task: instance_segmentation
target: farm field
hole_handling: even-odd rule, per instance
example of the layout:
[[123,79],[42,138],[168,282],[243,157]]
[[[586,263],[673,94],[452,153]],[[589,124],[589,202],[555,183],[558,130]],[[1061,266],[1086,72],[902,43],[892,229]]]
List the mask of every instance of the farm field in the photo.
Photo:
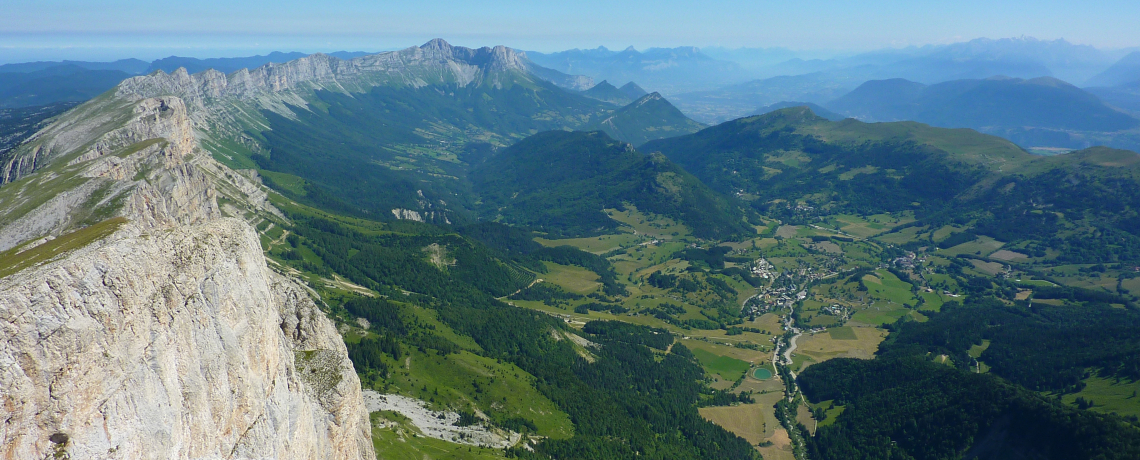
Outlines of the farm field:
[[1062,395],[1062,400],[1067,403],[1075,405],[1078,397],[1093,401],[1093,406],[1087,410],[1104,413],[1115,413],[1122,416],[1140,416],[1140,381],[1131,382],[1124,380],[1117,382],[1113,379],[1108,379],[1094,376],[1084,380],[1087,386],[1078,393]]
[[892,323],[904,316],[909,315],[911,311],[900,305],[880,305],[876,304],[862,309],[852,315],[851,321],[868,325],[873,325],[877,326]]
[[584,268],[575,266],[561,265],[549,262],[543,262],[548,272],[537,275],[545,281],[556,284],[569,291],[580,294],[585,294],[596,291],[601,284],[597,281],[599,277],[597,274]]
[[808,356],[817,363],[829,359],[842,357],[864,359],[871,359],[886,335],[885,331],[871,327],[841,327],[830,329],[826,332],[805,335],[799,339],[797,348],[794,354],[803,354]]
[[734,382],[744,376],[750,367],[749,362],[727,356],[717,355],[700,348],[695,348],[691,351],[709,374],[715,374],[719,376],[721,380],[729,382]]
[[741,404],[734,406],[704,407],[699,409],[701,416],[710,421],[747,440],[750,444],[757,445],[766,439],[766,434],[770,431],[766,425],[771,424],[778,426],[779,422],[772,417],[766,418],[762,404],[754,403],[752,404]]
[[668,217],[639,212],[633,205],[627,205],[625,210],[608,209],[604,210],[609,217],[630,227],[635,233],[665,240],[682,239],[690,236],[691,232],[688,227]]
[[539,237],[534,240],[547,247],[554,247],[566,245],[575,247],[584,251],[598,254],[602,254],[623,247],[632,246],[644,238],[631,233],[618,233],[620,234],[605,235],[594,237],[559,239],[547,239]]
[[1005,243],[996,240],[987,236],[978,236],[975,240],[937,251],[941,254],[949,256],[955,256],[963,254],[983,256],[987,256],[1002,248]]

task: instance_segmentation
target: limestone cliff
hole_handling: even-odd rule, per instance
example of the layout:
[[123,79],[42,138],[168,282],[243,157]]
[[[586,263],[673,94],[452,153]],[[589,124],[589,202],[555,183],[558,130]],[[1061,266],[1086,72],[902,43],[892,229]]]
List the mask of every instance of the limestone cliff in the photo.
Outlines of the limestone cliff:
[[268,268],[256,233],[241,217],[255,213],[275,213],[255,177],[229,170],[200,149],[186,106],[179,97],[106,96],[78,107],[4,158],[0,191],[0,421],[0,459],[176,458],[375,458],[360,385],[339,335],[302,286]]
[[[317,89],[349,93],[366,92],[376,86],[423,87],[432,84],[504,86],[513,82],[545,80],[566,88],[579,89],[593,82],[589,77],[572,76],[538,66],[529,60],[524,53],[502,46],[473,49],[451,45],[441,39],[434,39],[421,46],[344,60],[319,53],[281,64],[271,63],[255,69],[242,69],[227,75],[212,69],[191,75],[181,68],[169,74],[161,71],[124,80],[115,90],[117,96],[143,98],[173,95],[182,98],[189,107],[197,129],[202,132],[217,129],[220,121],[230,125],[236,120],[257,124],[257,116],[244,109],[268,110],[290,117],[295,107],[307,107],[306,92]],[[227,100],[228,104],[210,103],[219,100]]]
[[150,97],[161,95],[178,95],[193,107],[208,99],[231,98],[254,100],[261,96],[308,88],[321,88],[336,91],[365,91],[371,87],[383,84],[388,85],[421,87],[431,83],[452,83],[462,86],[477,84],[501,85],[504,72],[526,73],[531,64],[523,53],[501,46],[474,49],[452,46],[439,38],[420,46],[344,60],[319,53],[281,64],[271,63],[255,69],[242,69],[227,75],[212,69],[191,75],[181,68],[169,74],[159,71],[154,74],[127,79],[117,89],[117,94]]

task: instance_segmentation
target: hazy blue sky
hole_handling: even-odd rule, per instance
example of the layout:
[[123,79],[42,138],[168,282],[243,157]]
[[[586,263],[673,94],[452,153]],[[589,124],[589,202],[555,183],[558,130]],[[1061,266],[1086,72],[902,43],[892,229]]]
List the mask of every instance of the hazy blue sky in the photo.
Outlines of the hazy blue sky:
[[547,2],[510,0],[422,1],[202,0],[173,2],[156,0],[5,0],[0,20],[0,61],[72,58],[160,57],[172,54],[207,57],[276,50],[327,51],[344,49],[372,51],[401,48],[439,37],[467,46],[503,44],[518,48],[545,51],[604,45],[612,48],[691,45],[708,46],[786,47],[796,49],[858,50],[963,41],[980,37],[1000,38],[1026,35],[1044,39],[1064,38],[1072,42],[1106,48],[1140,47],[1140,2],[1119,0],[1088,2],[1046,0],[1042,1],[960,0],[954,2],[923,0],[844,1],[815,0],[689,1],[599,1]]

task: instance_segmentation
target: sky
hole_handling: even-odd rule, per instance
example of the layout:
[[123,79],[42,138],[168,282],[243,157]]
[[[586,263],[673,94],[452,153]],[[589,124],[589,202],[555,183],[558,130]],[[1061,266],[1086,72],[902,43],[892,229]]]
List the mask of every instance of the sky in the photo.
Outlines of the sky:
[[953,2],[926,0],[675,1],[604,1],[544,2],[511,0],[421,1],[203,0],[173,2],[162,0],[5,0],[0,20],[0,62],[70,59],[105,60],[133,57],[148,60],[171,55],[198,57],[229,57],[277,51],[377,51],[405,48],[438,37],[463,46],[505,45],[524,50],[547,51],[604,46],[615,49],[684,46],[771,47],[844,53],[891,47],[959,42],[981,37],[996,38],[1030,36],[1042,39],[1057,39],[1109,49],[1140,46],[1140,2],[1115,0],[1091,2],[1044,0],[960,0]]

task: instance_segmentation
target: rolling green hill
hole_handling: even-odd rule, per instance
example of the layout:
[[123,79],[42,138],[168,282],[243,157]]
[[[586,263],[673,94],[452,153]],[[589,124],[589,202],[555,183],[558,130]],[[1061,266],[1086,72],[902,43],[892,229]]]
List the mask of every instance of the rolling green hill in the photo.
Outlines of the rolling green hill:
[[[940,148],[911,140],[900,140],[876,126],[871,130],[850,129],[864,126],[841,122],[833,123],[816,116],[806,107],[782,109],[762,116],[739,119],[709,128],[694,134],[664,141],[651,142],[642,147],[647,151],[659,151],[719,192],[746,195],[758,209],[783,208],[800,201],[824,212],[846,210],[869,214],[918,208],[938,209],[974,184],[984,172],[967,157],[955,157]],[[1008,154],[1030,156],[1012,148]],[[988,137],[974,133],[971,137]]]
[[814,103],[806,102],[782,101],[773,104],[767,105],[755,111],[754,115],[763,115],[778,110],[791,107],[798,107],[803,106],[807,107],[815,114],[831,121],[839,121],[848,117],[843,116]]
[[688,118],[660,95],[656,92],[644,96],[583,129],[604,131],[613,138],[636,145],[641,145],[649,141],[659,139],[693,133],[701,129],[705,126]]
[[1032,156],[1006,140],[968,130],[939,129],[913,122],[868,124],[853,120],[829,122],[802,108],[789,108],[762,116],[737,120],[665,142],[649,142],[642,150],[661,152],[717,191],[736,194],[752,202],[753,207],[771,215],[799,219],[845,212],[867,215],[884,212],[913,212],[918,221],[912,225],[935,229],[953,223],[1035,253],[1056,250],[1053,260],[1080,263],[1140,261],[1140,154],[1100,147],[1051,157]]
[[640,210],[678,219],[690,227],[698,237],[723,238],[752,232],[732,202],[710,190],[693,177],[661,155],[647,155],[634,150],[631,145],[616,141],[601,132],[574,132],[552,131],[532,136],[491,157],[472,172],[473,183],[483,202],[484,213],[490,217],[560,235],[592,235],[614,230],[620,225],[603,213],[604,208],[623,208],[627,202]]

